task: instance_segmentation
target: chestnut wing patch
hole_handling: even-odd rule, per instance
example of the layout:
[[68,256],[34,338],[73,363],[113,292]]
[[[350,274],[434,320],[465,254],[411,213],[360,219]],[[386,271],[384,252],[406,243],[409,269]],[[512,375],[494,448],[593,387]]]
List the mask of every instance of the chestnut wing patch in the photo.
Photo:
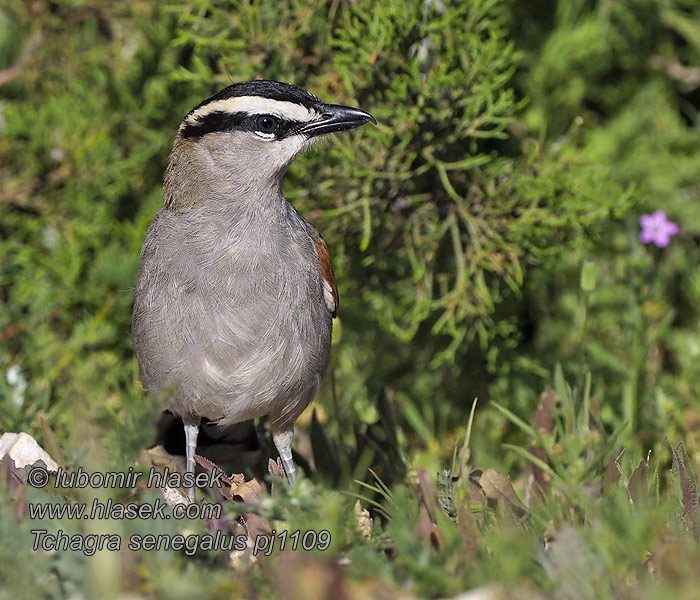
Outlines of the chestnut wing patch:
[[329,252],[327,247],[320,235],[316,232],[316,236],[312,236],[319,259],[324,287],[324,297],[327,306],[333,317],[336,317],[339,304],[339,299],[336,281]]

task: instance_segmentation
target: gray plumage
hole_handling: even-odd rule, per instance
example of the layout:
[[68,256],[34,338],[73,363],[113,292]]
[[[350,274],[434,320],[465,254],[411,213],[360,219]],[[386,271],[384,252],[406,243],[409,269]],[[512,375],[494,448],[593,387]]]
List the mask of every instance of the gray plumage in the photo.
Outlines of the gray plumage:
[[[289,84],[269,83],[275,95],[260,90],[250,83],[231,86],[237,94],[225,97],[226,89],[190,112],[176,137],[164,181],[164,204],[147,230],[135,294],[132,337],[145,388],[151,391],[174,389],[170,407],[188,425],[188,469],[192,468],[198,421],[203,416],[224,426],[269,414],[271,431],[291,481],[294,477],[290,448],[295,420],[317,393],[328,366],[334,303],[319,251],[320,235],[286,200],[279,189],[282,177],[290,163],[316,140],[318,123],[329,122],[319,133],[348,129],[373,119],[366,113],[348,107],[345,121],[328,115],[345,108],[326,104]],[[269,115],[278,125],[271,139],[266,124],[258,115]]]

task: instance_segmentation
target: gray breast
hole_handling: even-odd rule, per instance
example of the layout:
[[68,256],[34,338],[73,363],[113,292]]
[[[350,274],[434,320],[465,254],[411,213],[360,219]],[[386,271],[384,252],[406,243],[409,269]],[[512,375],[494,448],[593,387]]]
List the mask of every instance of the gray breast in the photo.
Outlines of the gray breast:
[[275,209],[261,215],[231,217],[225,213],[213,214],[209,211],[177,213],[164,209],[158,213],[147,233],[136,290],[133,326],[134,344],[145,387],[154,390],[176,387],[171,407],[177,414],[194,414],[220,420],[223,425],[271,413],[275,419],[293,421],[316,393],[327,368],[331,334],[331,316],[325,307],[319,261],[305,222],[284,200]]

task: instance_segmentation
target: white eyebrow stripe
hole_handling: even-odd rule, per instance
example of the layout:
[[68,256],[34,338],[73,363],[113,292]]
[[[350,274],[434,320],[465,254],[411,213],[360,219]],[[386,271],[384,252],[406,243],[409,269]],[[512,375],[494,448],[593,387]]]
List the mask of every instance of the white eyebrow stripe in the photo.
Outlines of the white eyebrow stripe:
[[186,124],[196,124],[198,120],[214,112],[225,112],[230,113],[243,112],[253,114],[269,114],[283,118],[306,122],[311,120],[315,116],[315,112],[297,103],[270,99],[258,96],[239,96],[213,101],[197,109],[188,116],[185,121]]

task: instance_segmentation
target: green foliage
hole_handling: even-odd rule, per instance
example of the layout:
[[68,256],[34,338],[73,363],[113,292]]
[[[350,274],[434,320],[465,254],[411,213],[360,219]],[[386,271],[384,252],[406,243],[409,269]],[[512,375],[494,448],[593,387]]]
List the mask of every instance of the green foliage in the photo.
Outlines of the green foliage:
[[[698,231],[700,133],[697,128],[700,51],[696,37],[700,13],[695,3],[671,0],[663,2],[559,3],[552,21],[537,20],[525,8],[530,4],[513,2],[512,32],[521,44],[531,49],[514,80],[517,89],[531,98],[522,118],[542,140],[570,134],[572,121],[580,123],[572,143],[562,147],[563,156],[610,166],[605,176],[624,186],[631,186],[639,208],[628,215],[621,227],[611,228],[588,250],[563,255],[555,273],[548,270],[532,271],[525,296],[531,321],[538,324],[531,346],[532,356],[564,357],[565,371],[574,374],[579,367],[579,342],[584,312],[576,282],[583,257],[595,260],[599,273],[597,289],[590,294],[584,355],[589,369],[602,375],[592,391],[602,406],[602,418],[613,427],[621,417],[630,425],[629,431],[650,445],[662,431],[674,438],[687,436],[687,411],[696,411],[698,374],[689,357],[697,355],[694,339],[698,324],[697,266],[700,258],[693,240]],[[638,216],[661,208],[682,227],[682,235],[665,251],[641,246],[638,239]],[[504,372],[495,385],[501,395],[522,394],[519,406],[533,406],[534,396],[524,391],[536,371],[529,365]],[[554,366],[547,360],[538,364],[548,371]]]

